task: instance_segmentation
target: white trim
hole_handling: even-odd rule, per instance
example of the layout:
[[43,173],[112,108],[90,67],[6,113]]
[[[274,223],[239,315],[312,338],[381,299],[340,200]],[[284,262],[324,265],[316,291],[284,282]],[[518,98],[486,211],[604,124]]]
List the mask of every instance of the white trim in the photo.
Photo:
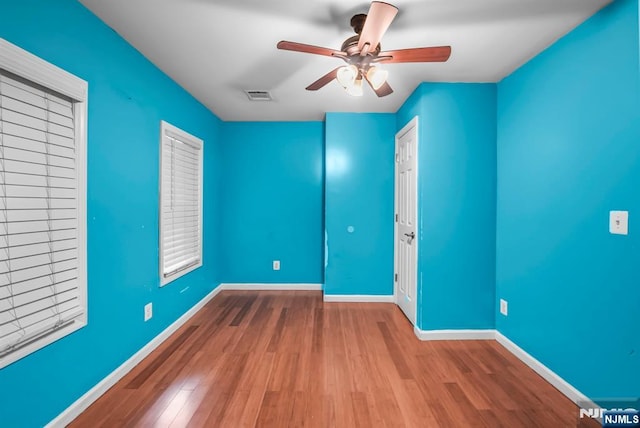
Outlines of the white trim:
[[[415,169],[415,216],[416,222],[418,222],[419,190],[419,118],[416,114],[395,136],[394,155],[394,238],[393,245],[394,255],[393,302],[399,306],[398,291],[396,276],[398,272],[398,223],[395,218],[398,214],[398,152],[398,144],[400,139],[412,129],[415,129],[416,160]],[[418,314],[418,251],[420,232],[419,225],[416,223],[416,236],[413,240],[415,247],[416,261],[415,284],[416,284],[414,300],[414,320],[409,320],[414,326],[417,322]]]
[[103,379],[72,404],[54,419],[46,425],[46,428],[62,428],[69,424],[110,388],[114,385],[161,344],[198,312],[202,307],[222,291],[222,287],[218,286],[179,318],[148,343],[131,357]]
[[392,295],[338,295],[324,294],[323,299],[324,302],[361,302],[384,303],[395,303],[395,297]]
[[224,283],[220,286],[225,290],[249,290],[253,291],[284,290],[318,291],[322,290],[323,284],[307,283],[242,283]]
[[[77,226],[78,258],[78,283],[81,287],[80,292],[80,302],[84,310],[84,314],[82,318],[83,326],[88,323],[88,286],[87,265],[88,261],[87,250],[87,186],[88,180],[87,167],[88,151],[87,140],[88,118],[88,102],[87,95],[85,92],[83,100],[74,102],[74,115],[76,142],[76,171],[77,193],[77,210],[78,222]],[[84,90],[87,91],[87,83],[83,81],[85,86]]]
[[[0,358],[0,370],[27,356],[32,353],[37,351],[71,334],[87,325],[86,305],[82,306],[83,311],[81,315],[66,326],[59,329],[41,339],[37,340],[14,351]],[[82,291],[80,295],[82,299]]]
[[501,333],[497,331],[495,333],[495,340],[520,360],[532,369],[558,390],[572,401],[577,404],[592,408],[601,408],[599,406],[565,380],[525,351]]
[[433,330],[422,330],[415,326],[414,331],[415,335],[422,341],[447,340],[495,340],[495,330],[491,329],[461,329],[457,330],[455,329]]
[[0,67],[5,70],[33,82],[67,96],[77,101],[82,102],[86,101],[88,92],[88,83],[66,71],[28,52],[9,42],[4,39],[0,38]]

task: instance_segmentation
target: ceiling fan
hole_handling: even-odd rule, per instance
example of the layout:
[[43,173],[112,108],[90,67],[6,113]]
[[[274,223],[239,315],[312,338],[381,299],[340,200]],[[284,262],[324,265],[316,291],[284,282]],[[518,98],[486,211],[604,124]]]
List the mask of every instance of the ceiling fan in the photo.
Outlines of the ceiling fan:
[[323,87],[336,78],[349,94],[360,97],[363,93],[363,80],[367,81],[379,98],[390,94],[394,91],[387,82],[388,72],[380,68],[378,64],[429,62],[445,62],[449,59],[451,52],[451,46],[428,47],[405,49],[389,51],[381,51],[380,40],[388,28],[398,12],[398,8],[390,4],[378,1],[372,1],[368,14],[357,14],[352,17],[350,23],[357,35],[350,37],[343,43],[340,51],[327,48],[287,41],[280,41],[277,45],[278,49],[335,57],[344,60],[348,65],[334,69],[310,85],[306,89],[310,91],[315,91]]

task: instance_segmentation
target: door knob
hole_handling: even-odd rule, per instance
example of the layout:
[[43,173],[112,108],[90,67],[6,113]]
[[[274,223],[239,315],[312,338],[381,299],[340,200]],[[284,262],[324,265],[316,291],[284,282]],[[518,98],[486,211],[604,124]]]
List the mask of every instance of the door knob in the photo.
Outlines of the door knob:
[[412,233],[405,233],[403,234],[409,238],[408,240],[408,243],[411,243],[412,240],[415,239],[415,232],[410,232]]

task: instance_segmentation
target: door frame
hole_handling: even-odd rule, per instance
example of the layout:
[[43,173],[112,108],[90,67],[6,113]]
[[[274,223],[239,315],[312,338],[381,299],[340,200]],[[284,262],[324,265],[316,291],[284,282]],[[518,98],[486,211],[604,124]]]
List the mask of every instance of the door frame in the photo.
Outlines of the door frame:
[[416,236],[414,240],[416,255],[416,270],[415,275],[416,293],[414,301],[415,307],[415,326],[418,322],[418,298],[419,294],[418,269],[418,261],[419,239],[421,235],[419,226],[420,222],[418,215],[419,209],[418,191],[419,181],[419,116],[414,116],[395,136],[394,159],[394,227],[394,276],[393,280],[394,288],[394,301],[398,306],[398,283],[397,279],[398,267],[398,224],[397,220],[398,210],[398,155],[399,157],[398,145],[399,139],[408,132],[411,128],[415,128],[416,166],[415,181],[415,195],[416,201],[415,208],[416,230]]

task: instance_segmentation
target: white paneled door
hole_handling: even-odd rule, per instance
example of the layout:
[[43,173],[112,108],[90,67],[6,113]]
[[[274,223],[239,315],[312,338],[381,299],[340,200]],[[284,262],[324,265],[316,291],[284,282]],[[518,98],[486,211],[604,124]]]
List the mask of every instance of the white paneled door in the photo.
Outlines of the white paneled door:
[[418,121],[417,116],[396,134],[395,149],[395,250],[395,297],[398,305],[412,323],[416,325],[417,287],[417,228],[416,224],[417,214],[417,169]]

